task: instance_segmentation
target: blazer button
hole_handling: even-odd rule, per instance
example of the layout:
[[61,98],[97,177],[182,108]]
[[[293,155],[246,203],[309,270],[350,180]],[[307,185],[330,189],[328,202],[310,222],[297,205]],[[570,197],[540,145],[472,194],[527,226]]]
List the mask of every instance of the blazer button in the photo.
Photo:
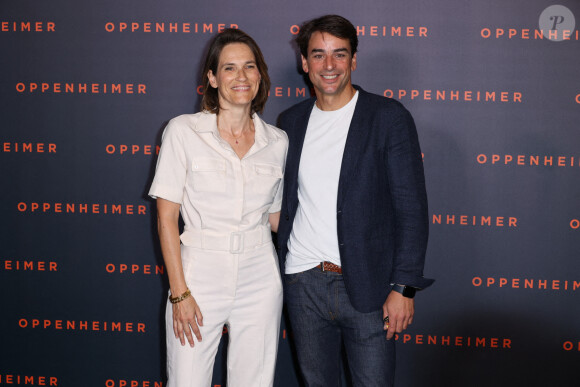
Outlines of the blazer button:
[[289,215],[285,215],[285,218],[288,222],[289,218]]

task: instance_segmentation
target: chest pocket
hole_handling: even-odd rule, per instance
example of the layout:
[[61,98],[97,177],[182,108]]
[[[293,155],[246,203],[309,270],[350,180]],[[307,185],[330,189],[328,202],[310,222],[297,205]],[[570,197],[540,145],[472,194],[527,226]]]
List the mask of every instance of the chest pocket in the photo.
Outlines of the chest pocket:
[[225,192],[227,180],[226,171],[226,163],[224,159],[210,158],[199,158],[192,161],[191,170],[191,177],[194,191],[203,192]]
[[252,170],[252,178],[253,182],[252,187],[252,192],[256,194],[268,196],[268,197],[272,202],[273,200],[283,176],[282,169],[280,166],[273,164],[259,163],[255,163]]

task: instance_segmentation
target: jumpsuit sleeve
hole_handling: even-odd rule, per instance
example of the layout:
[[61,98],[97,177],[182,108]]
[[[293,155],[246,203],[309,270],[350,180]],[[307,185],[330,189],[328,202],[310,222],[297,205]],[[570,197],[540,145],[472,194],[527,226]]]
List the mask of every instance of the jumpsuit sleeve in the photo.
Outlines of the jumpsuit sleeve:
[[281,131],[283,137],[282,141],[284,148],[284,156],[281,164],[283,174],[280,180],[279,185],[272,204],[268,212],[271,213],[275,213],[281,211],[281,206],[283,197],[284,179],[285,165],[287,156],[288,148],[289,143],[287,134]]
[[155,175],[148,195],[155,199],[162,198],[178,204],[182,204],[187,172],[187,164],[182,135],[179,127],[170,121],[163,133],[161,146],[157,162]]
[[284,183],[284,179],[282,177],[279,182],[278,190],[277,191],[272,204],[268,211],[270,213],[275,213],[281,211],[282,197]]

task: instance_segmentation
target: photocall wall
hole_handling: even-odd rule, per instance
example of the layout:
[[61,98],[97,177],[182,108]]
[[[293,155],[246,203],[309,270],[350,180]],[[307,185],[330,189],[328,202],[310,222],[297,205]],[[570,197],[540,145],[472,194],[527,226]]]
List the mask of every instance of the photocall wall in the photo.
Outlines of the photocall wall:
[[[432,287],[417,294],[414,324],[397,338],[397,386],[577,386],[580,355],[580,48],[580,4],[577,0],[444,1],[274,1],[106,0],[95,2],[56,0],[3,0],[0,4],[0,214],[0,385],[130,387],[160,387],[166,384],[163,313],[168,284],[156,232],[155,203],[147,197],[165,124],[174,116],[198,111],[202,93],[200,67],[209,41],[225,27],[241,28],[255,38],[265,55],[273,85],[263,118],[273,124],[283,110],[313,94],[299,70],[299,57],[292,41],[304,21],[328,13],[342,14],[357,27],[360,42],[353,82],[371,92],[401,101],[415,118],[423,153],[429,200],[430,238],[424,275],[437,280]],[[282,321],[275,384],[280,387],[300,386],[292,353],[291,335]],[[212,387],[226,386],[224,345],[216,363]]]

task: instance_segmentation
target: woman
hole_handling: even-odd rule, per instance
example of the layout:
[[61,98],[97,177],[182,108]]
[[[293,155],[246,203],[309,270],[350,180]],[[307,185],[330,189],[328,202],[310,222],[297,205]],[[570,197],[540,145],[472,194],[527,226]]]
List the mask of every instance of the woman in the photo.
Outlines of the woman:
[[[228,325],[229,337],[227,381],[229,386],[272,386],[278,342],[282,297],[281,281],[275,252],[271,239],[271,230],[277,231],[282,195],[282,179],[288,141],[284,132],[262,121],[257,114],[263,110],[269,91],[270,81],[261,51],[253,39],[240,30],[226,29],[215,38],[209,49],[203,72],[204,93],[201,112],[173,118],[165,128],[155,176],[149,195],[157,199],[159,237],[170,284],[170,294],[166,312],[168,387],[196,386],[207,387],[211,382],[214,361],[224,324]],[[179,236],[178,221],[180,211],[185,225],[183,233]]]

